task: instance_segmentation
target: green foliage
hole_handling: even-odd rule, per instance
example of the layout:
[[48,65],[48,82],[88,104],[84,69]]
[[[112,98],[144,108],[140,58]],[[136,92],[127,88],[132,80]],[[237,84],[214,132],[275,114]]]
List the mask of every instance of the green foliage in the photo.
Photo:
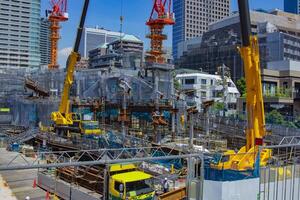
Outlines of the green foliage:
[[179,81],[180,80],[174,80],[174,87],[176,90],[180,90],[181,89],[181,85]]
[[275,124],[284,125],[285,123],[284,117],[276,110],[272,110],[272,111],[266,114],[266,122],[268,123]]
[[292,90],[288,88],[284,88],[280,87],[278,89],[277,87],[275,93],[271,93],[271,92],[267,90],[268,91],[265,91],[263,95],[266,97],[275,97],[284,98],[288,98],[292,97]]
[[244,77],[240,78],[237,82],[237,87],[242,97],[244,97],[246,94],[246,82]]
[[297,127],[295,128],[300,128],[300,116],[295,120],[294,125]]
[[219,102],[215,102],[213,108],[218,111],[224,110],[225,105],[224,104],[224,103]]

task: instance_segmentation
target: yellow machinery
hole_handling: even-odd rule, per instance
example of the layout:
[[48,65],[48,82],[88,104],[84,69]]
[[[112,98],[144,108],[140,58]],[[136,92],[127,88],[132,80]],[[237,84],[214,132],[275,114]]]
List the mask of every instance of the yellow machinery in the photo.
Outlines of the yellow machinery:
[[[260,67],[260,61],[258,40],[257,37],[251,35],[251,26],[248,0],[238,0],[241,26],[242,46],[239,50],[244,63],[244,67],[246,83],[246,89],[247,93],[246,98],[247,124],[246,135],[246,146],[242,147],[237,153],[231,150],[225,152],[223,159],[216,163],[212,164],[212,168],[223,169],[228,169],[241,171],[254,169],[255,162],[258,154],[259,146],[263,145],[263,139],[266,135],[264,109],[262,89]],[[265,166],[270,158],[272,152],[268,149],[263,149],[259,158],[261,166]]]
[[65,133],[71,131],[78,132],[82,134],[101,134],[97,121],[83,120],[81,115],[77,113],[70,112],[70,90],[72,85],[74,81],[74,74],[76,62],[79,60],[80,56],[78,53],[79,46],[83,28],[89,3],[89,0],[85,0],[85,1],[81,17],[79,26],[77,32],[74,49],[73,50],[68,58],[67,65],[66,77],[65,78],[63,92],[61,96],[61,101],[59,106],[59,110],[51,114],[51,118],[54,123],[54,127],[57,132],[61,134],[61,133]]
[[154,190],[149,186],[149,182],[152,178],[151,175],[138,170],[134,164],[118,164],[110,166],[109,195],[109,199],[114,200],[134,200],[152,200],[154,196]]

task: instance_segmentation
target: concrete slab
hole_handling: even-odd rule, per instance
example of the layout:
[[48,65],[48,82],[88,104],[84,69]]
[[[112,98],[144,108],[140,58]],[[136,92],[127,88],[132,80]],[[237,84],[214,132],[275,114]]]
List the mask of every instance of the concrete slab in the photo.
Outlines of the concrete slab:
[[[33,183],[36,178],[37,181],[37,174],[38,170],[20,170],[16,171],[1,171],[0,174],[3,179],[7,184],[8,186],[7,188],[3,187],[2,186],[0,182],[0,199],[11,200],[7,197],[8,198],[2,198],[2,195],[1,191],[4,190],[9,194],[11,193],[12,197],[12,200],[23,200],[28,196],[33,200],[44,200],[46,195],[45,191],[37,187],[33,189]],[[18,154],[15,152],[10,152],[3,148],[0,148],[0,164],[6,164],[16,156]],[[20,159],[15,159],[14,163],[24,163],[24,160]]]

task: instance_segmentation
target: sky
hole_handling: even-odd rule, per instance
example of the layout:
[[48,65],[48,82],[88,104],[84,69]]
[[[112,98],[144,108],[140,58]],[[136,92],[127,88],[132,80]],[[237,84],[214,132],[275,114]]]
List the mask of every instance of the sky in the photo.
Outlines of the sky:
[[[148,29],[145,24],[150,15],[152,7],[152,0],[90,0],[90,4],[86,21],[86,26],[91,27],[97,26],[114,31],[120,31],[120,16],[122,12],[124,17],[123,28],[123,32],[126,33],[136,35],[145,42],[145,47],[148,49],[149,43],[145,36],[148,32]],[[65,61],[71,50],[75,39],[76,29],[78,25],[83,3],[83,0],[68,0],[68,6],[69,20],[61,24],[62,27],[61,32],[61,38],[59,42],[59,64],[64,66]],[[267,10],[271,10],[276,8],[283,9],[283,0],[249,0],[251,9],[261,8]],[[45,10],[51,8],[48,0],[41,0],[42,7],[41,12],[43,18],[45,15]],[[171,33],[172,27],[167,27],[165,32],[167,33],[169,38],[165,43],[165,47],[171,47],[172,34]],[[237,10],[237,0],[231,0],[231,10],[233,11]]]

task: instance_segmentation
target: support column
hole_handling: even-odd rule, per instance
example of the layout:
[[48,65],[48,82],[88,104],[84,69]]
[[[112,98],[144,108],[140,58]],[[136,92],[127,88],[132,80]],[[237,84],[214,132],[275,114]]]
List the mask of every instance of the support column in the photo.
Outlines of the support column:
[[190,121],[189,128],[189,148],[192,149],[193,147],[194,131],[194,125],[193,127],[194,123],[194,117],[193,115],[195,114],[191,113],[189,115],[190,120],[188,121]]

